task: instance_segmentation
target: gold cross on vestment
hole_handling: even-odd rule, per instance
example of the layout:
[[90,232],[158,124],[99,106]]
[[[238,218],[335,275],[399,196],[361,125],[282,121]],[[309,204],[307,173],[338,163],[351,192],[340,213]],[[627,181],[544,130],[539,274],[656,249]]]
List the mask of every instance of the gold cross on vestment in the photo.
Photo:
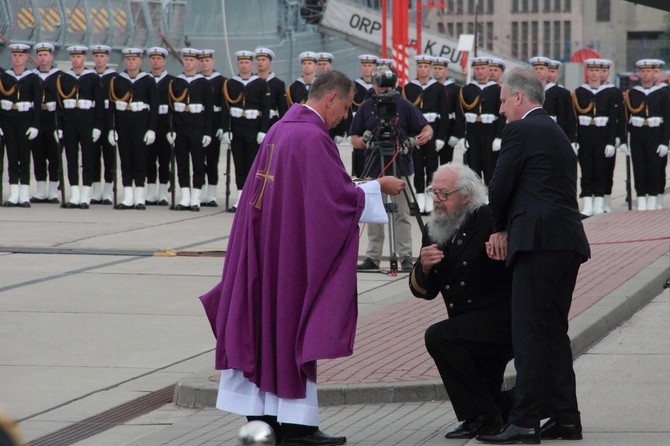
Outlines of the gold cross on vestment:
[[270,167],[273,154],[275,148],[275,144],[270,145],[269,154],[267,159],[265,171],[258,170],[255,176],[263,179],[263,183],[257,199],[254,206],[258,209],[261,209],[265,189],[268,181],[274,181],[274,175],[270,173]]

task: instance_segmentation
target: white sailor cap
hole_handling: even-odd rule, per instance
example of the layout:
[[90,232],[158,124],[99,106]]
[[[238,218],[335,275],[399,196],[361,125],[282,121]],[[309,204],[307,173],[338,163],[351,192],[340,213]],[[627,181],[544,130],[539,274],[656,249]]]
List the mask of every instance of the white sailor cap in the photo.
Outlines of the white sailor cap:
[[334,55],[330,53],[326,52],[322,52],[318,53],[318,61],[321,62],[328,62],[332,63],[334,59]]
[[27,53],[31,50],[31,46],[23,43],[13,43],[15,44],[11,44],[7,47],[9,47],[11,51],[11,53]]
[[77,55],[86,54],[88,51],[88,47],[81,45],[74,45],[66,48],[70,55]]
[[493,57],[489,59],[489,66],[491,67],[495,67],[499,68],[504,71],[505,70],[507,65],[505,61],[504,60],[500,58]]
[[437,56],[435,58],[434,56],[433,66],[441,66],[448,67],[449,61],[449,59],[445,57],[441,57]]
[[425,64],[432,65],[433,61],[434,61],[434,57],[429,55],[423,54],[415,56],[415,60],[417,64]]
[[393,59],[389,58],[377,58],[377,64],[380,65],[386,65],[390,67],[393,63]]
[[358,56],[358,58],[361,64],[367,64],[365,63],[372,64],[377,64],[377,56],[370,54],[363,54]]
[[254,50],[255,56],[256,58],[261,57],[265,57],[271,60],[274,60],[275,56],[274,52],[268,48],[263,47],[259,47]]
[[649,68],[653,69],[656,68],[660,68],[664,65],[663,64],[659,64],[660,60],[656,59],[641,59],[636,62],[636,65],[637,69],[642,69]]
[[316,62],[318,57],[317,53],[310,51],[306,51],[299,54],[298,58],[301,63],[307,61],[309,61]]
[[213,58],[214,54],[215,54],[215,50],[211,49],[202,49],[201,52],[198,57],[199,59],[212,58]]
[[536,56],[528,59],[528,61],[533,67],[540,66],[548,67],[551,63],[551,59],[548,58],[543,56]]
[[91,44],[90,49],[93,54],[109,54],[111,51],[111,47],[106,45],[98,44],[96,45],[92,45]]
[[234,53],[238,61],[243,60],[253,60],[255,56],[255,54],[251,51],[246,50],[242,50]]
[[201,51],[197,49],[188,47],[180,49],[180,53],[182,54],[182,57],[198,58],[201,53]]
[[471,60],[471,65],[472,67],[481,66],[489,66],[490,64],[490,58],[486,57],[473,57]]
[[602,68],[602,66],[601,59],[594,58],[590,58],[583,61],[584,65],[585,64],[587,68]]
[[144,50],[140,48],[133,47],[123,48],[122,51],[123,57],[142,57]]
[[550,59],[548,66],[549,69],[558,69],[562,64],[563,63],[557,60],[552,60]]
[[599,59],[600,65],[601,63],[601,68],[608,69],[610,69],[614,64],[614,62],[608,59]]
[[39,42],[33,46],[33,50],[37,53],[38,53],[42,51],[47,51],[51,53],[55,52],[55,46],[52,44],[48,42]]
[[147,53],[149,57],[154,56],[161,56],[165,58],[168,54],[168,50],[164,48],[160,47],[152,47],[147,49]]
[[658,66],[656,67],[660,69],[661,68],[665,65],[665,61],[661,59],[654,59],[654,60]]

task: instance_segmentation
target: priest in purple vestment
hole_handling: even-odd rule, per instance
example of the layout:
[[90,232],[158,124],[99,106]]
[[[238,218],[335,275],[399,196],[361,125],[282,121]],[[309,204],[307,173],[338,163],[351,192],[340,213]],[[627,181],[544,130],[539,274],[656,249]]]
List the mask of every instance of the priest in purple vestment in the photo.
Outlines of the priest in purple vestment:
[[347,173],[328,131],[346,117],[353,99],[354,84],[346,75],[333,70],[316,78],[305,105],[296,104],[269,130],[248,176],[233,223],[221,282],[201,298],[216,338],[216,369],[222,371],[217,408],[269,423],[284,445],[329,445],[346,443],[346,437],[331,437],[318,430],[319,416],[316,392],[316,360],[352,355],[357,315],[356,266],[359,239],[358,222],[387,222],[380,193],[399,194],[405,186],[403,180],[388,176],[356,187]]

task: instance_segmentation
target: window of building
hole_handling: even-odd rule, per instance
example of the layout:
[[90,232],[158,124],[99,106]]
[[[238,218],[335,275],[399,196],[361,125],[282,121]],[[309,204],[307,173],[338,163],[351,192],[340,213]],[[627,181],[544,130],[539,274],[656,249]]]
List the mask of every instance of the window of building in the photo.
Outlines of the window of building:
[[551,53],[551,25],[549,21],[543,21],[543,45],[542,54],[547,56],[548,58]]
[[511,12],[514,13],[518,13],[519,11],[519,0],[513,0],[512,3],[512,7]]
[[511,22],[511,47],[512,57],[519,60],[519,29],[518,22]]
[[571,0],[564,0],[564,12],[571,12]]
[[475,6],[476,1],[474,0],[468,0],[468,11],[467,9],[468,14],[475,14],[476,4]]
[[487,22],[486,25],[486,47],[489,51],[493,51],[494,31],[493,22]]
[[470,34],[474,34],[474,24],[473,22],[469,22],[467,25],[467,33]]
[[555,59],[560,60],[562,59],[561,54],[562,47],[561,42],[562,42],[561,37],[561,21],[554,21],[553,24],[553,50],[551,58]]
[[529,26],[528,22],[521,22],[521,46],[520,55],[522,59],[529,59]]
[[551,0],[544,0],[543,3],[543,12],[546,13],[550,12],[551,10]]
[[553,11],[556,12],[560,12],[561,10],[561,0],[554,0],[554,6]]
[[538,13],[539,4],[539,0],[532,0],[531,7],[531,12],[534,13]]
[[454,23],[448,23],[447,26],[447,34],[453,37],[457,37],[454,33]]
[[571,44],[571,22],[565,20],[563,30],[563,40],[564,44],[563,53],[566,58],[570,55],[572,51]]
[[596,22],[609,22],[611,19],[611,0],[597,0],[596,7]]
[[458,14],[463,14],[464,12],[464,0],[457,0],[456,10],[455,13]]
[[531,21],[531,37],[530,41],[531,47],[530,53],[532,58],[535,55],[539,54],[539,23],[536,21]]
[[493,0],[488,0],[487,3],[487,13],[490,14],[494,14],[494,4]]
[[458,22],[456,25],[456,36],[461,36],[459,35],[463,34],[463,24],[462,22]]
[[522,0],[521,7],[521,12],[526,13],[528,12],[529,8],[529,0]]

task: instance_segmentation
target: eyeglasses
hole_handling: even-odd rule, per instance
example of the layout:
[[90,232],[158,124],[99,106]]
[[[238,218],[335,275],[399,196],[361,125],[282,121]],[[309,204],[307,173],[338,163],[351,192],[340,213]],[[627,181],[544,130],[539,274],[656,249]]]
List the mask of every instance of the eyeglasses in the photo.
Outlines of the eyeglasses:
[[436,191],[431,187],[430,187],[425,190],[426,195],[431,199],[435,198],[436,196],[439,201],[445,201],[452,194],[456,192],[460,191],[460,188],[453,189],[445,192],[440,191]]

